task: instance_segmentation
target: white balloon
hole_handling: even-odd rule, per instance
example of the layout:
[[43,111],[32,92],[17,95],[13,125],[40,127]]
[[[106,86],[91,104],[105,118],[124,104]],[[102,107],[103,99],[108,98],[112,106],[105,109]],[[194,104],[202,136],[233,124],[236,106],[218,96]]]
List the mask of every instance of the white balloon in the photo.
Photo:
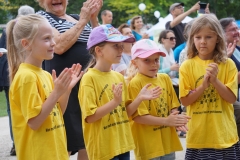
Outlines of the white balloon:
[[154,14],[155,17],[158,18],[160,17],[160,12],[159,11],[155,11]]
[[138,6],[141,11],[145,10],[146,6],[144,3],[140,3],[139,6]]
[[163,17],[160,17],[159,19],[159,23],[161,21],[163,21]]

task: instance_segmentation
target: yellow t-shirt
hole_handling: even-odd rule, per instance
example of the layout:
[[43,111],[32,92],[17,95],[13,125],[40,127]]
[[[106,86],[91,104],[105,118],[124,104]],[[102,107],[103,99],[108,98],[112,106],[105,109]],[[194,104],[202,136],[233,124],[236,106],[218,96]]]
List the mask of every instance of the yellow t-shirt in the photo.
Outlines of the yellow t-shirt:
[[[132,131],[134,140],[136,147],[134,151],[136,160],[145,160],[165,155],[175,151],[183,150],[177,134],[175,127],[162,126],[154,125],[146,125],[137,123],[133,121],[132,124]],[[138,73],[130,82],[128,88],[130,95],[130,99],[135,99],[141,90],[146,84],[150,83],[152,84],[151,88],[158,86],[162,87],[162,92],[158,99],[143,101],[139,106],[137,110],[132,116],[133,120],[136,116],[150,115],[158,117],[167,117],[171,113],[171,109],[178,107],[180,105],[174,90],[170,79],[168,75],[164,73],[158,74],[156,78],[150,78]]]
[[[80,84],[80,88],[78,96],[82,112],[82,118],[84,139],[89,159],[92,160],[105,160],[110,159],[118,155],[134,149],[135,147],[134,142],[132,136],[130,125],[125,106],[131,102],[128,97],[127,88],[124,81],[124,77],[119,73],[114,71],[106,72],[101,72],[96,69],[90,68],[83,76]],[[86,123],[85,121],[86,117],[94,114],[98,108],[104,105],[113,99],[112,85],[120,83],[121,82],[123,83],[122,102],[119,106],[109,113],[97,121],[93,123]]]
[[64,160],[69,159],[68,156],[66,144],[66,139],[64,123],[60,106],[56,104],[52,111],[43,123],[38,130],[32,130],[28,125],[28,120],[32,118],[37,116],[41,111],[43,102],[46,100],[53,88],[53,84],[51,75],[47,72],[42,70],[42,69],[26,63],[22,63],[19,68],[16,74],[10,87],[9,97],[11,109],[12,125],[13,132],[16,151],[17,156],[18,160]]
[[[187,148],[213,148],[218,149],[227,148],[233,145],[238,141],[238,137],[236,127],[236,123],[234,119],[233,105],[222,99],[213,85],[210,85],[198,99],[193,103],[187,107],[187,114],[192,118],[188,123],[189,130],[187,134]],[[213,63],[213,60],[201,60],[197,55],[194,58],[187,60],[181,65],[180,70],[180,81],[179,85],[180,91],[180,98],[188,95],[190,91],[195,89],[203,83],[204,75],[206,73],[206,69],[209,63]],[[237,96],[237,71],[236,67],[234,63],[231,59],[227,59],[226,63],[221,63],[217,66],[219,70],[217,78],[226,86]]]

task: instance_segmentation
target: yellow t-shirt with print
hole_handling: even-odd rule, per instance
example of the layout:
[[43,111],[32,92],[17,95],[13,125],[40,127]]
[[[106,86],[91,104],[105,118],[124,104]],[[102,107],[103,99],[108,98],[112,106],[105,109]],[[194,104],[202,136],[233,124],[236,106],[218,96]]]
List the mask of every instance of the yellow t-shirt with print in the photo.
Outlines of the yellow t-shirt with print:
[[[188,123],[189,132],[188,130],[186,142],[187,142],[187,148],[212,148],[219,149],[226,148],[230,147],[238,141],[238,137],[236,127],[236,123],[234,117],[233,109],[233,105],[222,99],[212,84],[211,84],[198,99],[193,103],[187,107],[187,114],[192,118]],[[204,75],[205,75],[208,64],[213,63],[213,60],[201,60],[197,55],[194,58],[187,60],[181,65],[180,70],[180,81],[179,85],[180,89],[180,98],[188,95],[190,91],[195,89],[203,83]],[[219,70],[217,78],[237,96],[237,71],[236,67],[234,63],[231,59],[227,59],[226,63],[222,63],[218,64],[218,70]]]
[[[105,160],[110,159],[118,155],[134,149],[135,147],[132,135],[128,116],[126,110],[126,106],[130,103],[127,92],[127,88],[124,81],[124,77],[120,73],[113,71],[105,72],[101,72],[97,69],[89,68],[82,78],[80,85],[80,88],[78,96],[80,103],[82,114],[82,119],[84,139],[89,159],[92,160]],[[122,103],[108,114],[103,117],[97,121],[93,123],[86,123],[85,121],[86,117],[94,114],[98,108],[104,105],[113,99],[114,97],[112,90],[112,85],[120,83],[123,83]]]
[[12,126],[17,157],[18,160],[65,160],[69,159],[68,156],[66,144],[66,139],[64,123],[62,113],[59,105],[56,105],[40,127],[40,128],[36,130],[32,130],[28,125],[28,120],[37,116],[41,111],[43,102],[47,99],[53,88],[53,84],[51,75],[47,72],[42,70],[42,69],[26,63],[22,63],[19,68],[16,74],[10,87],[9,97],[11,109]]
[[[172,152],[183,150],[177,134],[175,127],[152,125],[146,125],[137,123],[133,121],[132,125],[132,131],[134,140],[136,147],[134,151],[136,160],[145,160],[161,156],[163,156]],[[130,99],[135,99],[141,90],[146,84],[151,83],[151,88],[158,86],[162,87],[162,92],[158,98],[153,100],[148,100],[141,102],[136,112],[132,116],[133,120],[137,116],[150,115],[158,117],[167,117],[171,114],[171,109],[178,107],[180,105],[174,90],[170,79],[168,75],[163,73],[161,74],[157,74],[157,78],[150,78],[139,73],[130,81],[128,88],[130,95]]]

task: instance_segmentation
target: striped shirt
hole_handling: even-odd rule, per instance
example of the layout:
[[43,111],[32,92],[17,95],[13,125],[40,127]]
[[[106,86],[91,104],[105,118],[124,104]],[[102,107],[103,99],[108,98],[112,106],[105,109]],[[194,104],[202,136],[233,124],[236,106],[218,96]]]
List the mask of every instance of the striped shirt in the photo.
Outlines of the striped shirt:
[[[63,33],[74,26],[77,23],[67,21],[64,19],[62,19],[49,13],[42,11],[37,11],[39,12],[35,13],[43,16],[48,20],[52,27],[56,28],[59,32],[59,33]],[[92,29],[90,25],[88,24],[86,24],[77,41],[80,42],[87,42],[88,40],[88,38]],[[69,15],[71,16],[75,19],[76,16]]]

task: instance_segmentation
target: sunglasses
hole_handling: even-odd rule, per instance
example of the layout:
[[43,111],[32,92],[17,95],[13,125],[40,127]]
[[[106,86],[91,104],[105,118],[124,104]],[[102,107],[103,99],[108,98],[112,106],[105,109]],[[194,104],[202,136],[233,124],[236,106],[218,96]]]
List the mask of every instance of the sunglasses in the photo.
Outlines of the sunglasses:
[[165,39],[169,39],[171,41],[176,40],[176,37],[170,37],[168,38],[163,38]]

